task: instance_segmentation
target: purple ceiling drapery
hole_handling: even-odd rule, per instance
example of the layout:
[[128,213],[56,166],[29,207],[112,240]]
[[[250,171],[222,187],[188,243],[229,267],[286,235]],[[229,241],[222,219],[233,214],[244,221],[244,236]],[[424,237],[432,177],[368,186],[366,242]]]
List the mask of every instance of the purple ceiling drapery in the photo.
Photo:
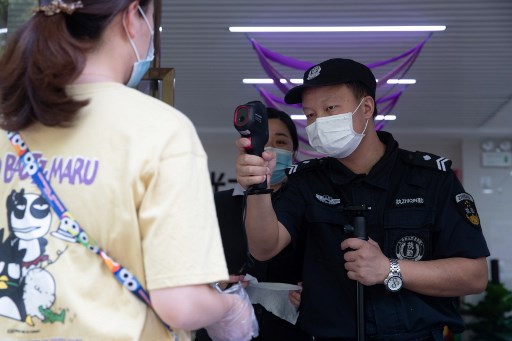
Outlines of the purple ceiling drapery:
[[[315,65],[314,63],[303,61],[287,56],[280,54],[265,47],[260,44],[254,38],[249,38],[261,65],[266,74],[273,80],[273,84],[269,85],[274,91],[281,94],[277,95],[268,90],[265,86],[254,85],[267,106],[288,112],[288,109],[295,110],[302,108],[300,104],[288,104],[284,102],[284,94],[294,86],[291,82],[289,77],[282,74],[272,63],[285,67],[294,69],[304,71]],[[387,81],[392,78],[402,79],[410,69],[416,60],[425,44],[433,34],[431,32],[425,39],[409,50],[397,56],[388,59],[367,64],[376,76],[378,80],[377,87],[376,103],[379,105],[378,110],[379,115],[385,116],[391,113],[403,93],[407,88],[407,86],[396,84],[387,84]],[[295,121],[298,131],[299,139],[303,144],[308,145],[308,140],[304,129],[306,125],[304,121]],[[394,63],[400,63],[382,76],[378,77],[378,69],[384,66],[389,66]],[[319,157],[321,155],[313,151],[299,147],[299,152],[308,157]],[[376,130],[381,130],[389,121],[384,120],[376,122]],[[282,84],[281,79],[287,80]]]

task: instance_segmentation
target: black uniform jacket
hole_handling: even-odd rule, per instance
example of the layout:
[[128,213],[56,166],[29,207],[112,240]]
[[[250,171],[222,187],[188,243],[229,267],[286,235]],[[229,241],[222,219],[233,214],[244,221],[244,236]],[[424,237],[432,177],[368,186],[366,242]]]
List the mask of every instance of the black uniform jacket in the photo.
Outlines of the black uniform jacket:
[[[356,335],[356,282],[347,278],[340,243],[349,236],[345,231],[344,226],[352,223],[352,216],[343,208],[352,205],[367,205],[372,209],[364,212],[368,236],[378,242],[384,254],[391,258],[421,261],[451,257],[480,258],[489,254],[472,197],[466,193],[450,167],[451,162],[447,159],[423,152],[411,152],[399,149],[398,144],[389,133],[379,132],[379,137],[386,146],[385,154],[367,175],[354,174],[336,159],[326,158],[304,161],[290,168],[287,182],[274,204],[278,219],[292,235],[292,244],[305,247],[303,278],[303,291],[299,322],[303,329],[316,336],[354,339]],[[365,319],[367,335],[372,339],[387,340],[410,340],[434,330],[439,331],[446,324],[455,331],[463,331],[463,322],[457,310],[457,298],[426,297],[403,289],[396,293],[387,292],[383,284],[365,287]]]

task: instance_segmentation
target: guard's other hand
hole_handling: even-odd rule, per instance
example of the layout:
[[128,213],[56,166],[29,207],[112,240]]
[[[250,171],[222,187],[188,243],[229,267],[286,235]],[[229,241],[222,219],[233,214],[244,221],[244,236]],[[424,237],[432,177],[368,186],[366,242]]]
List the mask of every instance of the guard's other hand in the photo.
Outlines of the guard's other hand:
[[356,238],[347,238],[341,244],[341,249],[345,251],[344,257],[345,261],[344,266],[347,272],[347,276],[351,279],[359,282],[367,286],[382,283],[388,272],[389,268],[389,260],[382,252],[378,243],[370,238],[368,241]]

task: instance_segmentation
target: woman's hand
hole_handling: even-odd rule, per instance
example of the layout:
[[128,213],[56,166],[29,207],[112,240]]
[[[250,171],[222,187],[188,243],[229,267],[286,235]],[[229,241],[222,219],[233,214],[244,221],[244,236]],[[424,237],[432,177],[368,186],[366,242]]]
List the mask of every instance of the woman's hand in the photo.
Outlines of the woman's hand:
[[293,290],[289,291],[288,296],[291,303],[296,309],[298,309],[300,305],[301,301],[302,283],[303,282],[299,282],[298,284],[301,288],[298,290]]
[[230,275],[228,281],[223,281],[218,283],[221,290],[225,290],[226,289],[233,284],[240,282],[242,283],[242,287],[245,288],[247,287],[249,283],[248,281],[244,281],[244,275]]

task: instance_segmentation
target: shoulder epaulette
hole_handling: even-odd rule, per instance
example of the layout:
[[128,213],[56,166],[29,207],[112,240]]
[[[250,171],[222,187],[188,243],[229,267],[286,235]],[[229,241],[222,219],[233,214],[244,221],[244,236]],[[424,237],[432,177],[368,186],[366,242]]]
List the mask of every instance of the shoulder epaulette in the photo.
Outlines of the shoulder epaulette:
[[296,173],[301,172],[308,169],[312,169],[318,166],[322,163],[322,159],[308,159],[310,160],[305,160],[291,166],[286,169],[286,174],[289,176]]
[[452,161],[444,157],[438,156],[437,155],[419,151],[413,152],[405,150],[400,150],[400,155],[404,162],[422,167],[434,169],[445,172],[449,170],[451,166]]

